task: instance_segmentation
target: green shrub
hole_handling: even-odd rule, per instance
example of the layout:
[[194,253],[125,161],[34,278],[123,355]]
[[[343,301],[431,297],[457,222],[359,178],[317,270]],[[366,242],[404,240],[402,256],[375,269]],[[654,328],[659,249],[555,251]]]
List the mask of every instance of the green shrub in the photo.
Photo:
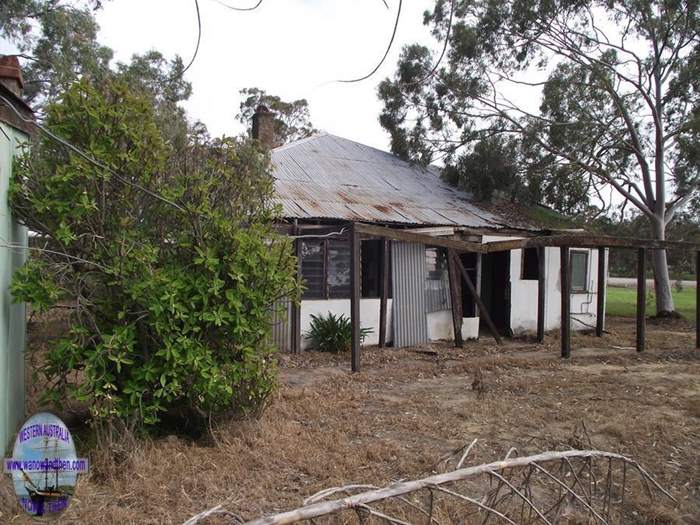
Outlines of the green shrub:
[[[324,352],[332,352],[337,353],[347,351],[350,349],[352,341],[352,332],[351,319],[342,314],[336,315],[330,312],[325,316],[311,314],[311,323],[310,328],[304,335],[311,341],[311,345],[313,349]],[[370,328],[360,328],[360,339],[362,343],[367,336],[374,331]]]
[[28,302],[44,311],[60,300],[71,305],[70,332],[49,349],[42,372],[48,380],[47,399],[59,402],[69,397],[85,402],[97,422],[118,422],[130,428],[157,423],[164,411],[208,415],[232,411],[252,412],[261,408],[276,383],[275,365],[270,337],[271,307],[279,297],[299,298],[290,242],[274,233],[273,181],[269,169],[269,156],[250,141],[191,137],[188,146],[176,150],[164,141],[154,121],[152,103],[117,82],[105,82],[98,87],[84,81],[75,84],[58,103],[49,106],[45,123],[58,134],[82,148],[108,168],[99,167],[43,135],[16,167],[11,186],[12,209],[22,222],[46,240],[48,250],[30,261],[15,275],[12,290],[15,300]]

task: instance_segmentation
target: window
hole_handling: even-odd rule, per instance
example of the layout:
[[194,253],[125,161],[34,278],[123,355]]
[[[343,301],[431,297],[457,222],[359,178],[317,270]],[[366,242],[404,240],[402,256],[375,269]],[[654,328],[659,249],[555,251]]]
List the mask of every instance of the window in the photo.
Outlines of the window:
[[571,287],[573,292],[583,292],[587,290],[588,280],[588,251],[572,251],[570,255],[571,261]]
[[428,313],[451,309],[449,301],[449,281],[447,269],[447,253],[444,249],[432,248],[426,248],[425,252],[426,256],[426,310]]
[[349,298],[351,290],[350,285],[351,280],[350,267],[350,246],[348,241],[329,240],[325,242],[327,253],[327,298]]
[[324,245],[323,241],[307,240],[301,242],[301,275],[305,288],[303,296],[306,299],[317,299],[325,297],[325,262]]
[[539,253],[537,248],[524,248],[522,254],[522,273],[521,280],[539,280]]
[[[305,288],[302,299],[349,299],[351,294],[351,263],[350,244],[348,240],[327,239],[325,240],[303,240],[301,246],[301,275]],[[375,298],[380,296],[381,256],[381,241],[362,241],[361,248],[361,292],[363,298]],[[389,275],[389,296],[391,298],[391,279]]]

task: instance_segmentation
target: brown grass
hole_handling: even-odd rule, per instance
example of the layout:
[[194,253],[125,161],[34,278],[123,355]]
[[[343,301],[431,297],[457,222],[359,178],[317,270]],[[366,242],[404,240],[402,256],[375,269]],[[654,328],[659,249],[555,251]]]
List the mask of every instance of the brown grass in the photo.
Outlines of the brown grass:
[[[621,348],[634,346],[633,320],[615,320],[602,340],[588,335],[574,335],[573,359],[565,363],[558,358],[558,335],[550,334],[544,346],[517,339],[500,349],[486,339],[458,351],[445,344],[434,345],[436,356],[401,350],[367,348],[363,353],[363,372],[350,375],[348,355],[308,354],[281,358],[282,384],[271,405],[259,420],[220,422],[212,435],[195,441],[176,435],[136,442],[122,463],[115,466],[108,451],[78,450],[93,459],[94,471],[81,479],[73,502],[59,523],[179,523],[202,510],[220,504],[246,518],[297,507],[304,498],[324,488],[349,483],[386,484],[396,480],[422,477],[440,469],[439,462],[458,448],[478,437],[468,463],[477,464],[500,458],[513,446],[523,455],[549,450],[589,446],[623,453],[640,461],[679,501],[678,505],[651,504],[640,494],[629,501],[641,523],[700,523],[700,352],[693,351],[692,333],[687,325],[649,325],[648,350],[643,355]],[[0,522],[30,523],[18,514],[7,475],[0,484]],[[478,369],[481,379],[480,393],[471,390]],[[572,515],[567,523],[584,523]]]

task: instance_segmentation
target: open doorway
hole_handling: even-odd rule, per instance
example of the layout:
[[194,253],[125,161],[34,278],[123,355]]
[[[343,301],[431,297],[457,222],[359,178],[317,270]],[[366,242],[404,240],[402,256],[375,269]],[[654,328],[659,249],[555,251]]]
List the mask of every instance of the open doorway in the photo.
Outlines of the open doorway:
[[[476,302],[468,286],[462,281],[460,276],[462,303],[462,311],[463,317],[475,317],[477,314]],[[478,254],[469,252],[460,254],[460,258],[463,266],[470,277],[475,286],[478,286],[478,264],[479,258]]]
[[[511,299],[510,294],[510,251],[482,254],[481,277],[481,297],[500,335],[505,336],[511,336],[510,321]],[[489,330],[482,315],[480,322],[480,330]]]

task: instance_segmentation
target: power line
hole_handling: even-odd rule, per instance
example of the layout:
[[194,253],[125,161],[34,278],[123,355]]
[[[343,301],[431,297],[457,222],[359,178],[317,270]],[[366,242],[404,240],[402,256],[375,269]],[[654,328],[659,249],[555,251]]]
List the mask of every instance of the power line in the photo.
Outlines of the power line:
[[34,125],[47,136],[72,151],[85,160],[99,168],[109,172],[118,180],[124,184],[139,190],[155,198],[176,208],[181,211],[186,211],[180,205],[134,182],[127,179],[108,166],[86,153],[76,146],[55,134],[47,128],[33,119],[27,118],[16,108],[12,102],[2,95],[0,95],[0,101],[4,102],[15,114],[21,120],[26,123]]
[[449,43],[449,39],[451,34],[455,4],[455,0],[451,0],[451,6],[449,19],[448,26],[442,51],[440,56],[437,61],[428,74],[419,80],[407,83],[399,83],[400,85],[405,86],[411,86],[418,85],[423,83],[429,79],[434,75],[441,63],[446,53],[447,48]]
[[201,41],[202,31],[201,17],[200,13],[199,2],[198,0],[194,0],[196,11],[197,18],[198,32],[197,40],[193,56],[187,66],[182,71],[179,76],[183,76],[186,71],[192,66],[198,54],[199,49]]
[[245,8],[235,7],[223,2],[220,0],[215,0],[217,3],[231,10],[238,11],[252,11],[258,8],[261,4],[263,0],[259,0],[254,6]]
[[374,69],[368,74],[362,77],[354,79],[344,80],[337,80],[337,82],[344,83],[353,83],[362,81],[367,79],[376,73],[382,65],[386,59],[391,49],[396,36],[397,30],[399,24],[402,5],[402,0],[399,0],[399,4],[398,8],[395,22],[391,38],[388,45],[384,55],[380,61]]

